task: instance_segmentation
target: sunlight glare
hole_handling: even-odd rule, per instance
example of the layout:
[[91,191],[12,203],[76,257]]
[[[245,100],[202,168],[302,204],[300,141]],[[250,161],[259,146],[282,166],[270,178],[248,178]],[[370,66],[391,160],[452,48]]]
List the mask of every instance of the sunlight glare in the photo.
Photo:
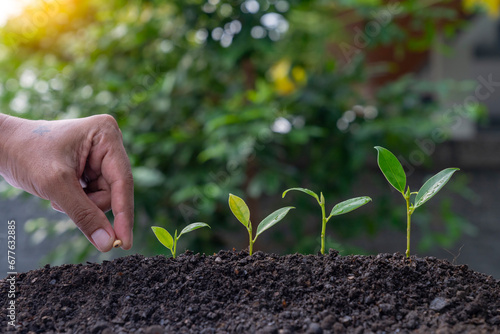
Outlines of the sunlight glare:
[[22,14],[24,8],[30,4],[34,3],[37,0],[0,0],[0,27],[4,26],[9,18]]

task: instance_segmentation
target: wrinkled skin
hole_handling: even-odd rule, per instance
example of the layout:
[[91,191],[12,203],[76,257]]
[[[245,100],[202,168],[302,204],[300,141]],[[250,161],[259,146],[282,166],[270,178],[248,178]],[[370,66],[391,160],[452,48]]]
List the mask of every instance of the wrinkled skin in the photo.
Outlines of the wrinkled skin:
[[[133,179],[129,160],[123,145],[121,132],[114,118],[108,115],[98,115],[80,119],[50,121],[36,120],[26,120],[0,114],[0,173],[9,184],[39,197],[50,201],[53,208],[68,215],[96,248],[103,252],[109,251],[117,238],[123,241],[122,249],[130,249],[132,245],[133,212]],[[108,210],[113,210],[114,220],[114,228],[105,215]]]

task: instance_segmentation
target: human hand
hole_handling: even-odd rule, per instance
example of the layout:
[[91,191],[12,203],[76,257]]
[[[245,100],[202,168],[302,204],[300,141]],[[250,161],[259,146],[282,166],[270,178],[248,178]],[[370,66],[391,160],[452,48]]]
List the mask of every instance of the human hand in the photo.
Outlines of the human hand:
[[[0,173],[13,186],[50,201],[53,208],[67,214],[95,247],[104,252],[109,251],[116,238],[122,240],[124,249],[130,249],[132,245],[133,211],[133,180],[130,164],[122,142],[121,133],[114,118],[108,115],[99,115],[80,119],[49,121],[35,121],[9,117],[2,122],[1,130],[4,141],[0,153]],[[112,209],[114,216],[114,229],[110,224],[104,213]],[[84,189],[80,183],[81,178],[87,183]]]

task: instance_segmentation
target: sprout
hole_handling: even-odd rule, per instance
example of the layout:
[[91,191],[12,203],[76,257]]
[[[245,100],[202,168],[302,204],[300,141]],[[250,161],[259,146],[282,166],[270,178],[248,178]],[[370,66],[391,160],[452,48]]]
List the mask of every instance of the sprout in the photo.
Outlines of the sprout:
[[175,258],[176,254],[177,242],[180,237],[184,234],[203,227],[211,227],[205,223],[198,222],[189,225],[184,228],[178,236],[177,234],[177,230],[175,230],[174,238],[166,229],[156,226],[151,227],[155,235],[161,243],[171,251],[173,258]]
[[250,214],[249,209],[244,200],[239,197],[229,193],[229,206],[232,212],[235,216],[246,228],[249,234],[249,255],[253,255],[253,245],[261,233],[273,226],[284,218],[289,211],[295,207],[286,207],[279,209],[272,213],[259,223],[255,237],[253,237],[252,228],[252,224],[250,220]]
[[[434,196],[449,180],[454,173],[460,169],[456,168],[447,168],[438,173],[425,182],[418,192],[411,192],[409,187],[406,188],[406,176],[403,167],[395,156],[388,150],[379,146],[374,147],[378,152],[377,161],[380,169],[387,180],[394,188],[400,192],[406,201],[407,221],[407,244],[406,257],[410,257],[410,239],[411,217],[415,209],[421,206]],[[416,195],[413,201],[411,201],[412,195]]]
[[322,220],[321,243],[321,254],[325,254],[325,245],[326,225],[329,220],[334,216],[336,216],[350,212],[362,206],[371,201],[371,197],[365,197],[367,196],[354,198],[341,202],[334,206],[329,216],[326,218],[325,209],[325,200],[321,191],[320,197],[314,192],[308,189],[302,188],[290,188],[283,192],[282,198],[284,198],[287,192],[292,190],[299,191],[303,192],[315,198],[320,206],[322,211]]

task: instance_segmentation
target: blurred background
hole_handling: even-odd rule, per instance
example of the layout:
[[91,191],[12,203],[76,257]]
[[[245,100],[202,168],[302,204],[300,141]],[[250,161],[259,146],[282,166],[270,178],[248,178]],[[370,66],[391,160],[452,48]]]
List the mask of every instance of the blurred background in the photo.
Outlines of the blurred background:
[[[445,167],[461,167],[444,189],[412,217],[412,254],[441,257],[500,278],[500,207],[496,201],[496,191],[500,186],[500,45],[499,0],[472,1],[292,0],[186,0],[180,1],[88,0],[1,0],[0,11],[0,110],[4,113],[30,119],[66,119],[106,113],[117,118],[135,175],[135,244],[131,251],[114,250],[100,255],[66,216],[50,210],[48,203],[18,191],[1,180],[0,218],[17,222],[17,271],[27,271],[44,265],[96,261],[137,253],[148,256],[168,253],[151,232],[150,225],[163,226],[172,232],[198,220],[213,226],[184,236],[179,243],[179,253],[187,249],[210,254],[223,249],[245,249],[248,245],[246,230],[232,215],[227,204],[229,192],[246,199],[254,225],[279,207],[290,205],[297,207],[279,224],[261,236],[253,249],[277,253],[316,253],[319,249],[321,211],[314,199],[298,192],[281,199],[282,192],[289,187],[304,187],[325,195],[328,213],[336,203],[355,196],[372,196],[373,202],[352,213],[331,219],[327,227],[327,246],[348,254],[404,253],[406,246],[405,200],[391,188],[377,168],[375,145],[388,148],[403,162],[411,189],[416,192],[427,178]],[[7,223],[0,233],[2,248],[6,248]]]

